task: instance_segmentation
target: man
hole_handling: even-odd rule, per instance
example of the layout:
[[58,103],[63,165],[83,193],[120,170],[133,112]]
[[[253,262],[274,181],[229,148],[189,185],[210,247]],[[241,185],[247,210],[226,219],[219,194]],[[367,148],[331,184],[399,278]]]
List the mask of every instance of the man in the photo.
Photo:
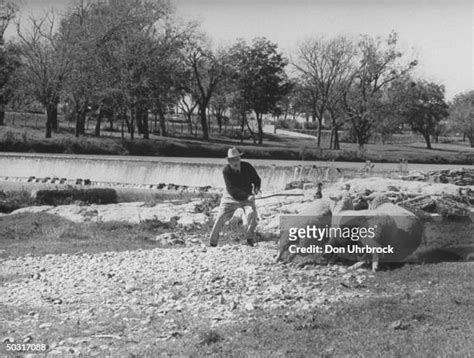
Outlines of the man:
[[254,246],[254,231],[257,224],[257,211],[255,205],[255,196],[260,190],[261,184],[261,180],[253,166],[247,162],[241,161],[241,154],[236,147],[228,149],[227,159],[228,163],[223,170],[223,174],[226,187],[226,190],[221,200],[218,216],[210,234],[210,246],[217,246],[220,232],[224,223],[230,219],[238,208],[242,208],[247,216],[247,229],[245,237],[248,245]]

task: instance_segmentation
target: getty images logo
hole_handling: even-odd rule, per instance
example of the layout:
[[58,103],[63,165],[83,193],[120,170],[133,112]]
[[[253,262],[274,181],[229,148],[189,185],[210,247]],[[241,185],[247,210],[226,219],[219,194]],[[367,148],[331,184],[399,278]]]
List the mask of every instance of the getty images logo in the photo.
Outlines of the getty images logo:
[[307,226],[302,228],[294,227],[289,228],[289,241],[295,241],[299,239],[313,239],[321,242],[325,238],[338,238],[349,239],[353,241],[358,241],[361,239],[371,239],[375,237],[377,226],[369,227],[332,227],[328,225],[324,227],[318,227],[315,225]]

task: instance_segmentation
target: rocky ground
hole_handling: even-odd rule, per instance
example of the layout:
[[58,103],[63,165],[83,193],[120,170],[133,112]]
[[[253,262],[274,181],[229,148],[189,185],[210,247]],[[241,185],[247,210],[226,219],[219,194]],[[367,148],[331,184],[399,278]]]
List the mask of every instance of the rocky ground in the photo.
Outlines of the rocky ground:
[[[36,206],[20,209],[10,214],[43,212],[58,215],[76,222],[121,221],[136,223],[146,220],[174,221],[189,232],[174,248],[88,254],[32,256],[2,259],[0,273],[4,284],[0,288],[0,306],[17,308],[16,314],[6,316],[7,331],[2,348],[9,342],[22,343],[35,342],[47,344],[50,356],[80,355],[84,356],[126,354],[132,356],[163,341],[175,342],[189,333],[194,322],[206,322],[210,328],[246,321],[255,313],[285,308],[293,311],[324,310],[336,302],[345,302],[379,296],[380,292],[366,289],[366,284],[375,277],[364,269],[349,272],[346,267],[338,265],[306,267],[302,269],[274,263],[278,248],[275,241],[260,241],[256,247],[224,244],[216,248],[206,247],[207,237],[192,234],[192,226],[204,224],[210,218],[201,210],[197,210],[203,199],[194,199],[184,203],[171,201],[155,204],[142,202],[101,205]],[[370,178],[363,178],[339,183],[323,188],[323,199],[347,189],[355,196],[369,192],[402,193],[408,197],[440,194],[459,195],[459,187],[452,184]],[[295,189],[286,191],[287,196],[275,196],[257,200],[260,219],[257,231],[268,240],[278,236],[278,213],[300,213],[313,199],[314,191]],[[56,332],[65,327],[76,330],[66,338]],[[274,193],[263,193],[264,197]]]
[[[135,202],[101,205],[86,205],[82,203],[78,205],[42,206],[33,206],[15,210],[11,215],[23,213],[46,213],[58,215],[74,222],[108,222],[115,221],[137,223],[147,220],[158,220],[164,223],[175,222],[190,231],[197,225],[201,225],[209,220],[209,214],[215,216],[217,212],[218,207],[203,208],[202,203],[206,200],[194,198],[187,200],[166,200],[159,203]],[[391,179],[375,177],[371,178],[360,178],[331,184],[323,188],[323,200],[327,200],[331,196],[336,196],[347,190],[355,198],[360,198],[379,193],[386,195],[395,202],[408,201],[417,204],[417,198],[423,198],[419,203],[419,209],[426,205],[429,210],[420,212],[428,216],[433,214],[440,222],[445,211],[433,209],[437,199],[439,204],[441,199],[448,198],[453,205],[462,209],[460,214],[473,217],[474,208],[470,201],[474,201],[474,186],[461,187],[450,183],[440,183]],[[265,239],[277,239],[279,232],[279,214],[297,214],[303,211],[314,199],[315,189],[311,188],[306,190],[298,189],[287,190],[277,193],[264,192],[256,201],[259,214],[259,222],[257,230]],[[243,211],[239,209],[235,214],[236,220],[242,217]],[[181,238],[186,242],[186,237]]]
[[[370,295],[364,288],[364,282],[374,276],[363,270],[352,272],[341,266],[313,267],[299,270],[274,263],[275,243],[260,243],[254,248],[241,245],[227,245],[212,249],[199,246],[165,250],[161,249],[91,255],[69,255],[22,258],[2,261],[2,276],[13,276],[19,279],[6,282],[1,289],[0,303],[7,306],[26,307],[28,311],[8,323],[10,332],[4,341],[22,342],[27,341],[42,342],[57,325],[65,325],[69,322],[80,322],[81,327],[87,327],[77,336],[61,341],[48,340],[51,355],[62,356],[66,353],[93,355],[102,351],[104,341],[114,340],[127,343],[130,353],[158,340],[174,340],[187,333],[177,320],[168,318],[170,313],[181,314],[191,321],[203,317],[214,327],[248,319],[249,313],[288,307],[293,311],[304,311],[309,309],[329,307],[331,303]],[[118,331],[111,327],[102,326],[98,320],[105,316],[124,324],[124,328]],[[159,329],[149,323],[160,320]],[[113,354],[113,350],[108,349],[108,354]]]

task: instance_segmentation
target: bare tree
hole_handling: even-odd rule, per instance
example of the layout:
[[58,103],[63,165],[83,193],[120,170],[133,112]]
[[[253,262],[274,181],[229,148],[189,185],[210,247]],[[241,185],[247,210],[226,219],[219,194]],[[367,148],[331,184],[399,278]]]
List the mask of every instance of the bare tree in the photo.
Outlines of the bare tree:
[[40,19],[30,18],[30,22],[31,28],[30,32],[25,32],[17,22],[17,32],[19,39],[19,49],[22,65],[20,77],[25,91],[41,103],[45,107],[47,116],[46,125],[46,138],[51,138],[51,133],[53,128],[57,129],[57,120],[58,106],[60,95],[65,77],[71,69],[71,55],[70,48],[66,45],[67,41],[60,40],[54,31],[56,22],[54,13],[50,12]]
[[0,125],[4,125],[5,109],[7,102],[7,84],[11,78],[12,70],[12,63],[10,53],[4,49],[4,34],[12,19],[13,20],[18,10],[17,6],[11,2],[10,2],[0,4]]
[[302,86],[302,90],[306,95],[307,101],[313,116],[318,122],[317,144],[319,148],[321,144],[321,132],[324,118],[330,113],[333,123],[333,128],[339,128],[336,124],[336,109],[330,107],[335,107],[342,98],[344,87],[350,77],[352,68],[352,62],[355,52],[354,47],[350,41],[342,36],[329,40],[322,38],[306,40],[299,46],[297,60],[293,63],[300,75]]
[[219,85],[226,77],[226,71],[224,61],[225,55],[223,51],[217,52],[207,49],[196,43],[188,45],[186,62],[191,69],[191,78],[192,84],[190,88],[191,95],[197,100],[204,140],[209,140],[209,131],[207,117],[207,111],[212,97]]

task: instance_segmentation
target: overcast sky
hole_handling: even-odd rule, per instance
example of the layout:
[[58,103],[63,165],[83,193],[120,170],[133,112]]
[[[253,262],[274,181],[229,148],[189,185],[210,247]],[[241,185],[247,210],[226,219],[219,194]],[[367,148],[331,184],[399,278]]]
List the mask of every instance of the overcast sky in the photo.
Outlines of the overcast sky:
[[[237,38],[251,39],[257,36],[264,36],[277,43],[287,55],[294,53],[298,42],[308,37],[323,35],[329,37],[336,35],[357,36],[361,34],[379,35],[385,37],[393,30],[398,31],[402,49],[408,54],[417,56],[420,64],[416,73],[423,78],[445,84],[447,98],[451,99],[456,93],[474,89],[473,75],[474,71],[474,8],[472,0],[308,0],[239,0],[173,0],[181,17],[198,20],[203,28],[213,39],[216,44],[230,44]],[[49,8],[63,9],[69,1],[47,0],[21,0],[23,13],[39,14]]]

